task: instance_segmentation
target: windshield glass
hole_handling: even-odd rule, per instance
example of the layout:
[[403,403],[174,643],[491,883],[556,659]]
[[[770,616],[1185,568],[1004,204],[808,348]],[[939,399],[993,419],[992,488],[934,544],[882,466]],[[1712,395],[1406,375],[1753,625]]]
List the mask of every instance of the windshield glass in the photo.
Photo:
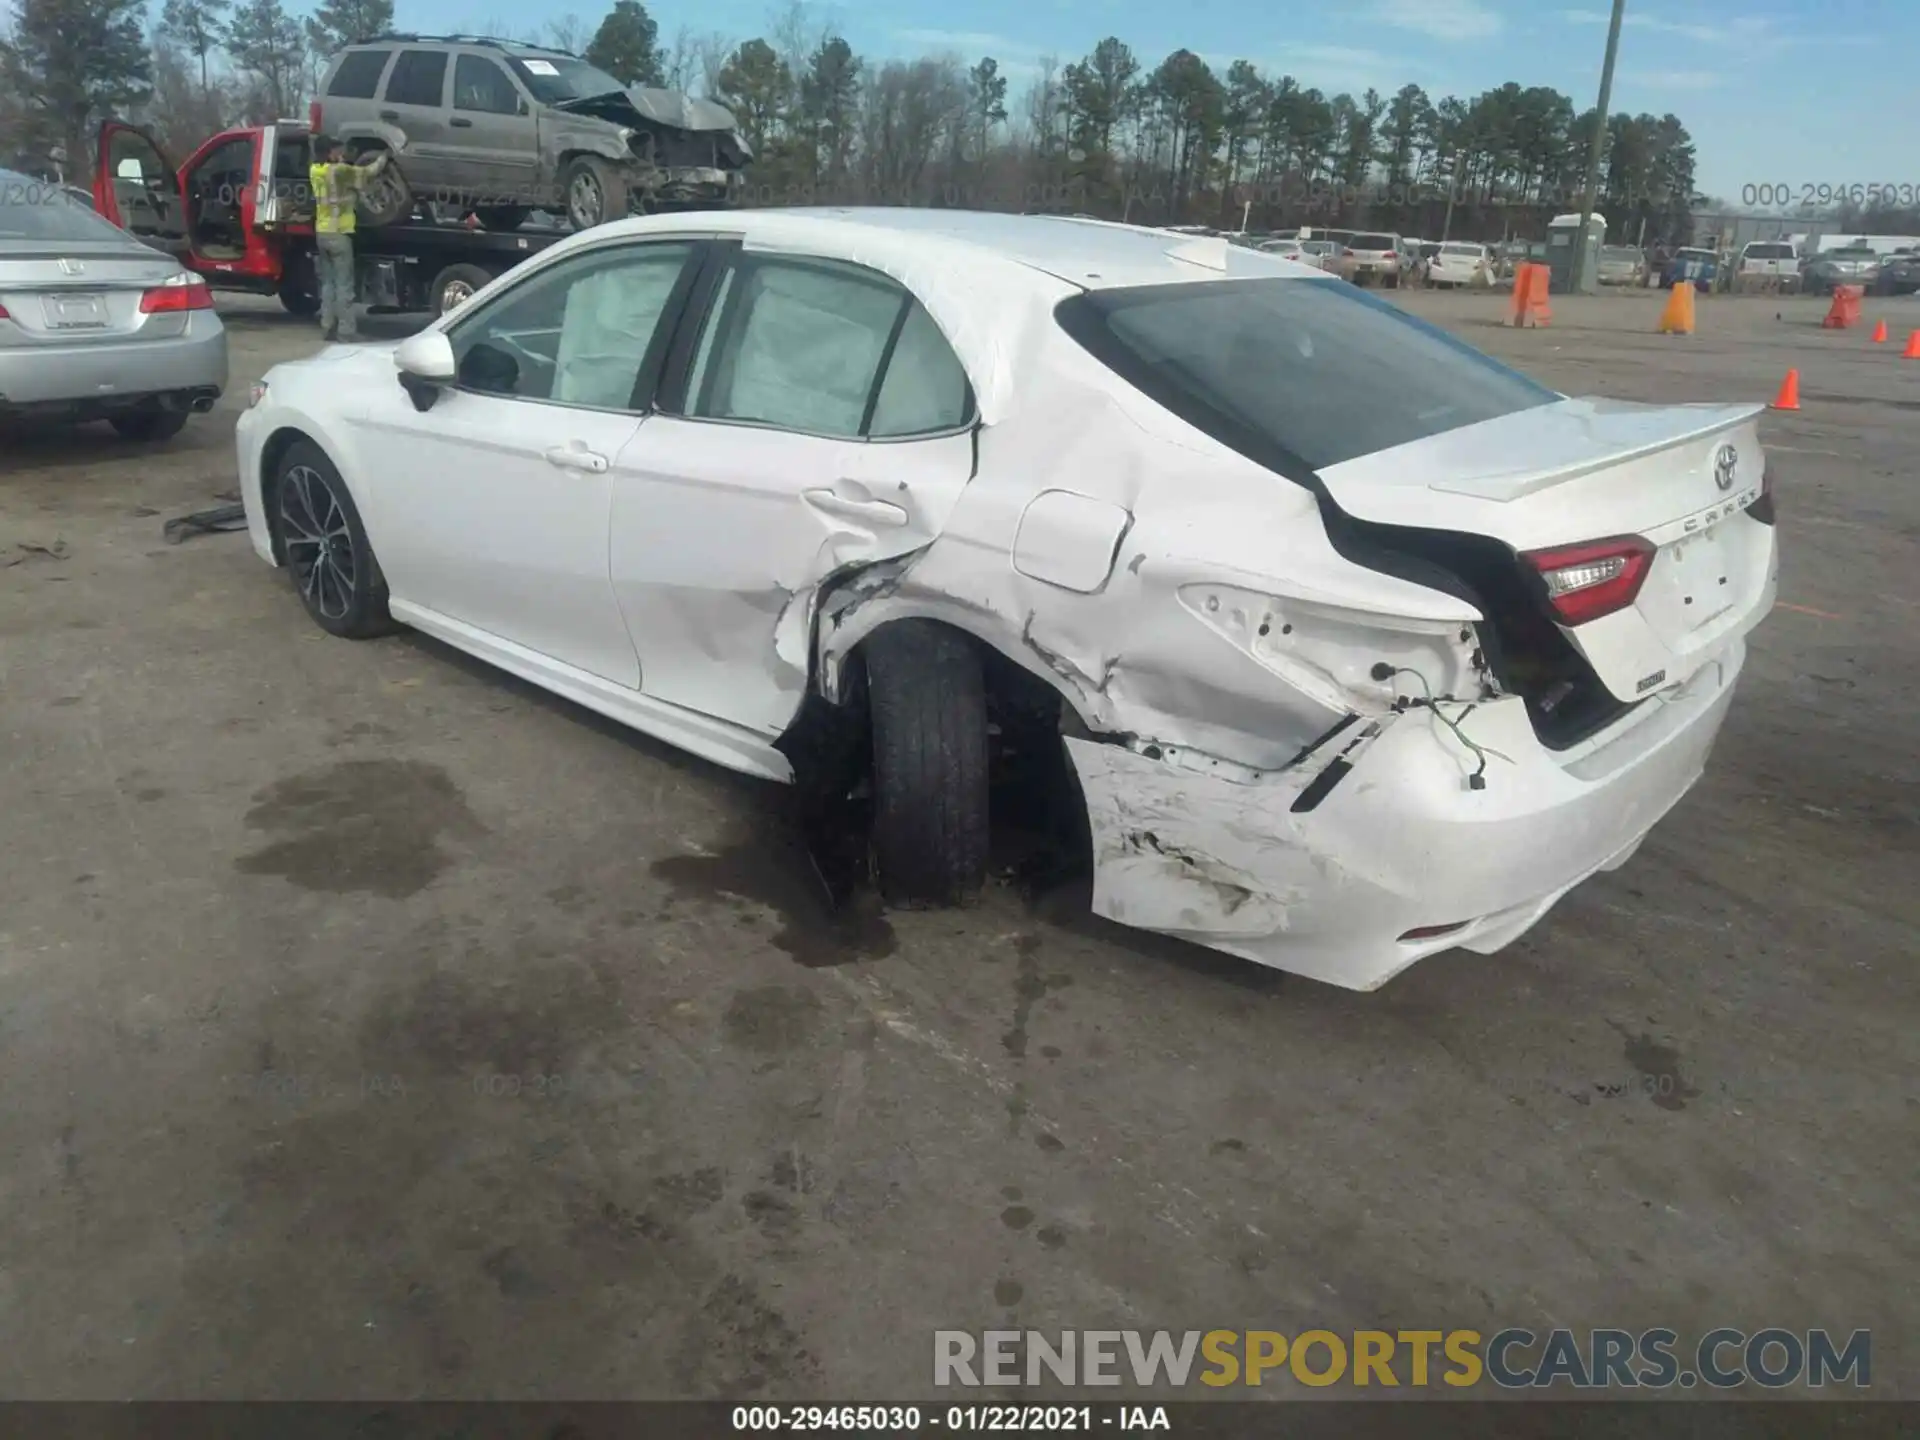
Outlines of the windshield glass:
[[541,56],[510,56],[509,63],[535,97],[544,103],[551,104],[621,92],[628,88],[612,76],[583,60],[561,55]]
[[1069,334],[1135,387],[1209,435],[1279,473],[1295,475],[1554,401],[1552,392],[1408,314],[1347,284],[1302,278],[1223,281],[1095,291],[1064,301],[1055,312]]
[[69,196],[61,186],[47,182],[10,177],[0,171],[0,240],[109,243],[127,246],[136,243],[128,233]]

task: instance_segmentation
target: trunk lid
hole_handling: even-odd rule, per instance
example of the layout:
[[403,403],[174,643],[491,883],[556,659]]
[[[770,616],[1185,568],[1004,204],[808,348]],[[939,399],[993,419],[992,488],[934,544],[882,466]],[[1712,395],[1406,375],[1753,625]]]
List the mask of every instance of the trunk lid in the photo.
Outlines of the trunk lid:
[[1330,498],[1344,513],[1368,522],[1492,537],[1520,555],[1636,536],[1652,550],[1631,605],[1561,629],[1614,698],[1630,702],[1679,684],[1759,622],[1772,606],[1778,574],[1774,527],[1748,513],[1762,495],[1766,460],[1757,435],[1758,405],[1657,406],[1610,400],[1568,398],[1418,440],[1325,468],[1318,474]]
[[168,339],[184,332],[188,316],[181,312],[142,313],[140,305],[143,294],[181,272],[180,263],[165,255],[133,246],[93,249],[69,245],[58,257],[49,253],[0,250],[0,302],[16,328],[13,344],[51,343],[67,347],[77,343],[123,341],[132,338]]

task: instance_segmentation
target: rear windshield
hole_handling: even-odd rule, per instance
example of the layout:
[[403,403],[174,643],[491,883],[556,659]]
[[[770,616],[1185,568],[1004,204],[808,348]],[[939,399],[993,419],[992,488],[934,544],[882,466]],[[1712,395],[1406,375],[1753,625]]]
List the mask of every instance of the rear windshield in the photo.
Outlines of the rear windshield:
[[1450,243],[1439,247],[1441,253],[1451,256],[1459,256],[1480,258],[1484,252],[1479,245]]
[[535,97],[543,103],[552,104],[622,92],[627,88],[619,80],[581,59],[556,54],[552,55],[510,56],[508,62]]
[[1693,259],[1715,259],[1715,253],[1709,250],[1689,248],[1682,248],[1677,253],[1678,257]]
[[1216,439],[1268,467],[1294,478],[1391,447],[1556,401],[1558,395],[1394,307],[1336,280],[1265,278],[1093,291],[1063,301],[1055,313],[1065,330],[1102,362],[1151,398]]
[[1746,252],[1749,258],[1762,259],[1788,259],[1793,258],[1792,246],[1785,244],[1754,244],[1749,246]]
[[68,195],[62,187],[53,183],[0,177],[0,241],[92,242],[130,246],[136,243],[128,233]]
[[1383,234],[1360,234],[1347,243],[1355,250],[1368,251],[1389,250],[1397,247],[1395,237]]

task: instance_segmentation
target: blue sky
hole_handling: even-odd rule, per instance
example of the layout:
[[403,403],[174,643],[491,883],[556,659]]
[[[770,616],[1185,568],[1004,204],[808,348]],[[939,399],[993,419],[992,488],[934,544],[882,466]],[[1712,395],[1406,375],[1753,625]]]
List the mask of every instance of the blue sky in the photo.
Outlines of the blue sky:
[[[1149,66],[1183,45],[1222,67],[1239,57],[1328,92],[1420,84],[1433,94],[1469,94],[1510,80],[1559,87],[1584,109],[1596,99],[1610,0],[1338,0],[1298,5],[1265,0],[1035,0],[891,0],[883,3],[808,4],[811,18],[834,25],[862,55],[884,57],[952,47],[970,60],[992,53],[1020,91],[1043,54],[1076,60],[1105,34],[1119,35]],[[1696,139],[1701,188],[1737,203],[1749,185],[1920,184],[1920,104],[1911,59],[1920,55],[1920,2],[1903,0],[1628,0],[1612,108],[1678,114]],[[460,28],[505,15],[520,29],[572,12],[597,25],[602,0],[396,0],[401,28]],[[660,0],[650,6],[665,39],[682,26],[744,39],[765,30],[775,7],[766,0]]]

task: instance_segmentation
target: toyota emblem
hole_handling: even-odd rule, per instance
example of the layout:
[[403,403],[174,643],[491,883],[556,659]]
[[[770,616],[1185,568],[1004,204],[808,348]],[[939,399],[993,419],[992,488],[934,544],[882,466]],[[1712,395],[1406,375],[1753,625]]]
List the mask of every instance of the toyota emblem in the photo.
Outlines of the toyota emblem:
[[1720,447],[1715,457],[1714,476],[1718,489],[1724,492],[1730,490],[1735,482],[1738,463],[1738,453],[1734,446],[1729,444]]

